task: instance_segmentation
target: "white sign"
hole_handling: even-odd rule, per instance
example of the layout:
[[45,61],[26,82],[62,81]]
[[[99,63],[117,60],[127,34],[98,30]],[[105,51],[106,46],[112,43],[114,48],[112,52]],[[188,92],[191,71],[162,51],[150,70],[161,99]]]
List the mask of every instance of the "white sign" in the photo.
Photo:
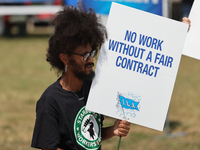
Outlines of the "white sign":
[[183,23],[172,20],[115,3],[112,3],[111,10],[107,21],[108,39],[102,47],[100,53],[96,69],[96,76],[92,84],[87,103],[86,109],[118,119],[125,119],[132,123],[162,131],[164,124],[170,101],[182,52],[184,40],[188,29],[188,25]]
[[190,12],[189,18],[191,21],[191,27],[187,34],[185,43],[183,51],[183,54],[187,56],[195,58],[200,60],[200,45],[199,43],[200,41],[198,37],[199,37],[200,33],[200,2],[199,0],[194,0],[192,8]]

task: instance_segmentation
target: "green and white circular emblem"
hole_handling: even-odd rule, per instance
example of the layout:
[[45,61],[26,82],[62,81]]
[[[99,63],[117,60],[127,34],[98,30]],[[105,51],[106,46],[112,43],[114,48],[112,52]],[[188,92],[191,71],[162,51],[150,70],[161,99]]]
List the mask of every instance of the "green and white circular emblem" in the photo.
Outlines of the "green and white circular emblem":
[[101,144],[101,117],[99,114],[95,113],[92,112],[85,109],[85,105],[82,109],[80,109],[75,119],[74,124],[74,132],[77,143],[81,146],[88,150],[94,150],[98,149]]

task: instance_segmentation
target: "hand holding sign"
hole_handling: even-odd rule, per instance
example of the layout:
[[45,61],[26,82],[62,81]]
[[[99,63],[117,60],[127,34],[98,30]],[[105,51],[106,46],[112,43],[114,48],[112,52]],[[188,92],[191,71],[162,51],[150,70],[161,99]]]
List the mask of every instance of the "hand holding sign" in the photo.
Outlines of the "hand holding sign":
[[127,136],[128,132],[129,134],[130,127],[130,123],[128,121],[124,120],[116,120],[115,124],[114,125],[114,130],[113,131],[114,135],[123,137]]
[[182,22],[188,24],[189,24],[188,30],[189,30],[191,26],[191,22],[189,18],[185,17],[183,19],[182,17]]
[[[200,12],[199,5],[200,7],[200,2],[199,0],[195,0],[192,7],[189,16],[190,21],[191,19],[191,25],[190,29],[187,34],[185,43],[184,45],[183,54],[190,57],[200,60],[200,50],[199,39],[197,37],[199,36],[200,32]],[[186,19],[185,17],[184,19]]]

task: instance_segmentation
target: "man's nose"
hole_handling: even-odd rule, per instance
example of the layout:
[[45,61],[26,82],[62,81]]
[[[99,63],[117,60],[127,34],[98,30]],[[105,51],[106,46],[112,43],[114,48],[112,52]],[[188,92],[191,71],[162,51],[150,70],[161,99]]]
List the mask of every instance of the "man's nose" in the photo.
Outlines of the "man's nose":
[[92,58],[91,56],[92,55],[90,55],[87,61],[89,62],[93,62],[94,60],[93,56]]

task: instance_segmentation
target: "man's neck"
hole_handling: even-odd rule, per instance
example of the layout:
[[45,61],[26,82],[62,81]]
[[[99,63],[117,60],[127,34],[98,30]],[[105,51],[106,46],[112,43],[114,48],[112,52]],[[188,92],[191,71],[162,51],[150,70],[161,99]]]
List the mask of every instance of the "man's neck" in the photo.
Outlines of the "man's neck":
[[[60,82],[63,88],[69,91],[73,90],[71,91],[76,92],[77,92],[81,90],[83,83],[83,81],[82,81],[76,77],[72,75],[71,75],[68,73],[69,74],[63,73],[63,75],[61,79],[62,80],[64,81],[64,85],[62,82]],[[66,86],[67,84],[67,88]]]

